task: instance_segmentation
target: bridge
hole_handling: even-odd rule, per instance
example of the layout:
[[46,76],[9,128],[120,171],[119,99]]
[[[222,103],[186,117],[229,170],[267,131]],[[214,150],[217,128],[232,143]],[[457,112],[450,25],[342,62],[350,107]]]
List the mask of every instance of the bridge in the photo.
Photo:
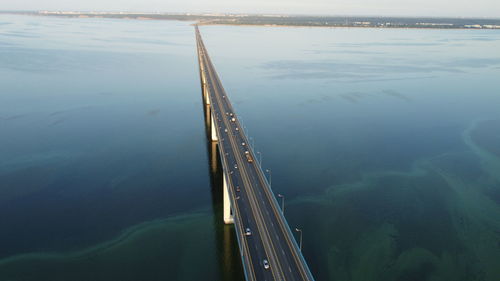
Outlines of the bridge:
[[201,37],[198,26],[195,26],[198,58],[206,125],[210,141],[218,147],[219,154],[213,152],[212,157],[217,157],[221,164],[223,172],[223,219],[226,224],[234,224],[241,258],[246,280],[250,281],[257,280],[314,280],[305,260],[298,246],[261,167],[249,142],[211,61]]

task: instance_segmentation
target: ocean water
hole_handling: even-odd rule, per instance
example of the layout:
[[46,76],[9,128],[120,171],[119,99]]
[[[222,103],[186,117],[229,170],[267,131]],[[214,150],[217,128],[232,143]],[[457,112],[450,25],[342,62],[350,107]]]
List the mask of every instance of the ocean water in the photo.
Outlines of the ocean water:
[[[291,226],[304,229],[303,252],[316,280],[500,280],[500,79],[500,31],[488,30],[443,30],[343,28],[288,28],[221,26],[200,27],[206,45],[231,100],[262,157],[264,168],[272,170],[272,190],[285,195],[286,215]],[[0,280],[244,280],[232,226],[222,225],[220,175],[210,173],[210,146],[205,136],[193,27],[187,22],[60,18],[0,15]]]

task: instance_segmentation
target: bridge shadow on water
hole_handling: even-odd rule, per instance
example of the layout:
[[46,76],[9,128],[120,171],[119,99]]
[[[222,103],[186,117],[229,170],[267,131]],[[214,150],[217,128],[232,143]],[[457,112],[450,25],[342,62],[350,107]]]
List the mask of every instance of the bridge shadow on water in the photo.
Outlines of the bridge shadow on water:
[[229,225],[224,224],[223,219],[223,172],[219,149],[216,142],[211,141],[210,128],[210,124],[207,117],[210,112],[207,106],[204,105],[205,126],[207,139],[207,148],[209,164],[208,166],[209,170],[214,222],[213,222],[215,233],[217,257],[219,268],[219,280],[224,281],[241,281],[245,280],[239,251],[238,243],[233,224]]

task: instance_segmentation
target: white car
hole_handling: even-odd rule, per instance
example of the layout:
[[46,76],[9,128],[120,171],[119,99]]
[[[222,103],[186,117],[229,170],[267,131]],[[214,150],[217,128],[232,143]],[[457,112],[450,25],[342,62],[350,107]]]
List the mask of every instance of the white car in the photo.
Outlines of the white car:
[[246,228],[245,233],[246,236],[250,236],[251,235],[251,231],[250,228]]
[[269,269],[269,267],[270,267],[268,262],[267,259],[264,259],[263,261],[263,265],[265,269]]

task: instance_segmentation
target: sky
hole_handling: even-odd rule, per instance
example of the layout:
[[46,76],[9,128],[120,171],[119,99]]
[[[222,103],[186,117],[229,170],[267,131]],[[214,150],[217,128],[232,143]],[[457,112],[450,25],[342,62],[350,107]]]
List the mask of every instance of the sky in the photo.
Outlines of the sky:
[[500,18],[500,0],[359,0],[21,0],[0,0],[0,10],[35,10],[112,11],[163,12],[186,13],[247,13],[270,14],[303,14],[326,15],[364,15],[387,16],[474,17],[481,17]]

